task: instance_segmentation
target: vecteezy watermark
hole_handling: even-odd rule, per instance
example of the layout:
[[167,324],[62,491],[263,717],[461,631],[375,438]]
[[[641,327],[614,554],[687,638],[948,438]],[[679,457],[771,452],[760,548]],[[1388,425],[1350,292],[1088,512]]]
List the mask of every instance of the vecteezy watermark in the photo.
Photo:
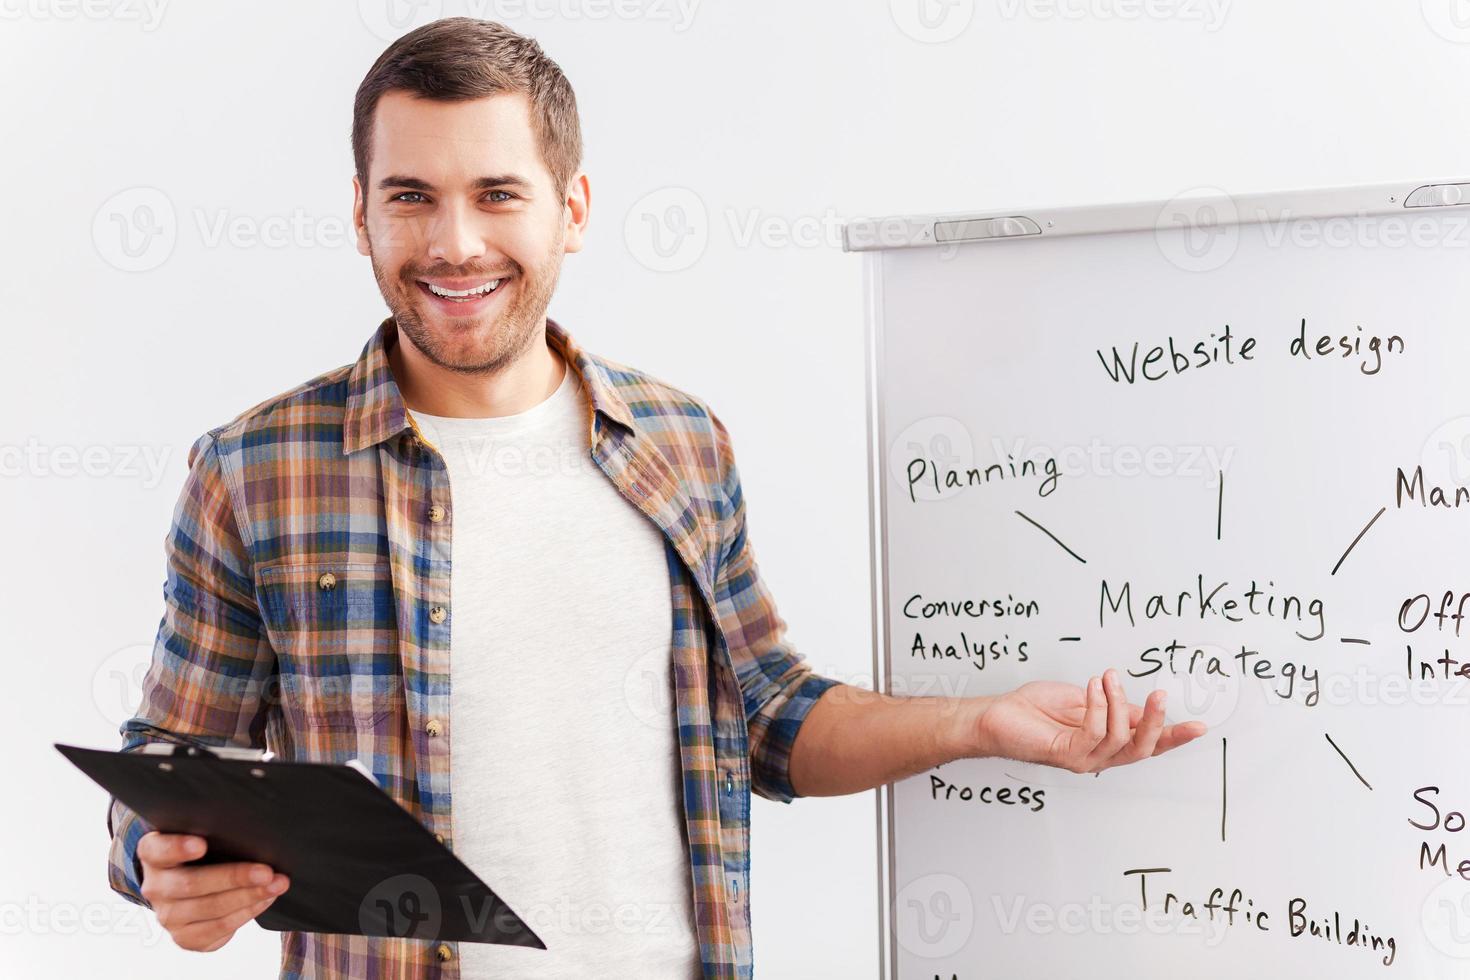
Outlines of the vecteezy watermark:
[[466,0],[467,11],[474,18],[503,21],[555,19],[559,22],[619,20],[669,24],[674,33],[682,33],[690,28],[702,0]]
[[0,20],[24,20],[70,22],[80,20],[137,23],[144,32],[151,32],[158,27],[170,0],[0,0]]
[[[624,221],[625,242],[636,260],[651,271],[683,271],[700,261],[715,231],[722,231],[732,246],[738,249],[842,249],[844,227],[852,227],[853,247],[888,248],[919,244],[934,246],[938,243],[926,238],[927,224],[899,219],[853,220],[829,207],[819,212],[793,215],[768,212],[758,208],[726,208],[714,219],[701,195],[687,187],[664,187],[645,195],[631,206]],[[954,244],[941,244],[941,258],[949,259],[959,246]]]
[[384,41],[392,41],[400,36],[439,18],[443,11],[443,0],[359,0],[358,5],[359,20],[376,37]]
[[[1245,226],[1251,226],[1264,248],[1343,249],[1470,248],[1470,210],[1414,209],[1395,211],[1360,210],[1353,213],[1326,217],[1294,214],[1289,208],[1276,211],[1260,206],[1250,207],[1220,188],[1205,187],[1189,190],[1165,203],[1155,221],[1155,241],[1162,254],[1172,264],[1188,272],[1211,272],[1224,266],[1236,256]],[[1389,198],[1387,206],[1399,203]]]
[[[847,671],[808,663],[814,673],[845,686],[841,696],[854,705],[879,702],[890,697],[935,697],[949,700],[947,716],[960,710],[962,698],[979,695],[982,686],[978,675],[972,671],[912,669],[907,665],[888,678],[888,692],[874,691],[872,672]],[[641,722],[653,728],[667,728],[675,724],[677,672],[673,669],[671,652],[667,644],[648,649],[628,666],[623,679],[623,701],[630,713]],[[895,649],[907,646],[905,642],[896,645]]]
[[20,444],[0,444],[0,479],[26,478],[45,479],[112,479],[137,480],[146,489],[153,489],[161,484],[172,450],[172,446],[135,444],[49,444],[32,437]]
[[493,474],[503,478],[542,478],[556,475],[573,476],[596,467],[585,446],[572,439],[561,438],[548,440],[530,439],[518,441],[508,439],[502,442],[487,436],[472,436],[462,447],[465,454],[464,465],[468,471],[477,475]]
[[1422,462],[1426,479],[1433,483],[1470,484],[1470,416],[1459,416],[1443,423],[1428,436],[1422,451]]
[[[1196,720],[1204,722],[1211,731],[1218,729],[1234,715],[1240,703],[1243,678],[1233,674],[1229,676],[1213,673],[1192,671],[1176,672],[1160,670],[1154,673],[1155,689],[1166,691],[1166,710],[1171,718],[1189,721]],[[1223,646],[1212,644],[1185,644],[1192,653],[1197,650],[1206,658],[1213,658],[1222,663],[1229,663],[1231,655]]]
[[1195,187],[1167,201],[1155,219],[1155,241],[1161,253],[1170,263],[1187,272],[1208,272],[1221,268],[1233,258],[1239,245],[1239,211],[1233,198],[1219,187]]
[[1424,20],[1438,36],[1455,43],[1470,43],[1470,0],[1421,0],[1421,10]]
[[418,874],[404,873],[384,880],[371,889],[359,904],[358,924],[365,935],[383,935],[401,938],[424,938],[437,936],[442,928],[443,910],[440,894],[431,880]]
[[1062,477],[1088,476],[1131,479],[1140,477],[1199,479],[1205,487],[1217,487],[1220,475],[1227,471],[1237,447],[1193,444],[1169,445],[1109,444],[1095,437],[1082,444],[1068,444],[1055,447],[1029,444],[1023,436],[1007,442],[992,438],[992,450],[996,459],[1032,460],[1040,462],[1053,458]]
[[228,208],[191,207],[185,214],[183,223],[169,195],[156,188],[143,186],[124,189],[106,200],[93,216],[92,235],[97,254],[110,266],[125,272],[146,272],[162,266],[173,254],[182,230],[191,231],[199,246],[208,249],[230,248],[235,249],[354,249],[358,237],[350,217],[336,214],[314,215],[299,206],[288,212],[262,215],[238,212]]
[[145,906],[124,900],[81,903],[65,902],[47,902],[35,895],[21,901],[0,902],[0,936],[138,936],[145,947],[156,945],[166,933],[154,914]]
[[708,214],[703,199],[695,192],[685,187],[666,187],[643,196],[629,209],[624,222],[624,239],[630,251],[638,262],[652,271],[661,272],[681,271],[694,265],[703,254],[709,242],[710,232]]
[[152,659],[154,645],[140,643],[123,647],[109,654],[99,665],[92,678],[92,693],[95,707],[103,718],[118,728],[137,713],[141,703],[144,681]]
[[[1162,935],[1203,937],[1205,947],[1213,947],[1224,941],[1230,925],[1226,917],[1202,917],[1166,913],[1163,904],[1155,902],[1146,910],[1137,903],[1109,901],[1094,893],[1087,901],[1053,902],[1032,900],[1023,895],[1004,896],[992,893],[991,903],[1000,931],[1008,936],[1023,933],[1034,936],[1071,935]],[[1220,895],[1220,900],[1228,900],[1230,896]]]
[[651,728],[673,731],[675,726],[674,672],[672,668],[672,653],[668,644],[652,647],[634,660],[626,670],[623,681],[623,700],[629,711],[636,719]]
[[908,953],[922,958],[941,958],[954,955],[967,944],[974,930],[976,913],[973,892],[963,880],[953,874],[935,873],[917,878],[905,885],[894,897],[898,944]]
[[997,9],[1002,19],[1013,20],[1023,17],[1036,20],[1155,21],[1170,21],[1201,24],[1207,33],[1214,33],[1223,27],[1234,0],[998,0]]
[[914,494],[917,500],[931,501],[947,499],[959,493],[957,489],[944,486],[932,486],[928,481],[911,479],[911,467],[913,459],[928,460],[927,465],[947,471],[963,471],[974,467],[975,455],[973,439],[968,428],[961,420],[946,416],[931,416],[915,420],[891,439],[888,448],[888,472],[895,484]]
[[907,36],[922,43],[942,43],[954,39],[964,32],[973,19],[975,11],[975,0],[889,0],[890,15],[897,27]]
[[226,246],[238,249],[263,248],[336,248],[355,247],[356,231],[349,219],[339,215],[312,215],[298,207],[287,214],[257,215],[235,213],[228,209],[193,209],[192,215],[200,243],[211,249]]
[[1470,882],[1457,875],[1445,878],[1431,889],[1421,907],[1421,926],[1431,946],[1442,955],[1459,960],[1470,959]]
[[163,191],[150,187],[133,187],[119,192],[103,202],[94,215],[92,229],[93,242],[98,254],[111,266],[124,272],[139,272],[151,270],[163,264],[173,252],[178,232],[176,216],[172,202]]
[[1260,224],[1264,243],[1269,249],[1289,245],[1302,248],[1356,248],[1383,249],[1449,247],[1460,249],[1470,248],[1470,216],[1462,212],[1445,213],[1436,210],[1394,214],[1360,212],[1327,218],[1298,217],[1287,210],[1278,215],[1268,215],[1263,212],[1250,216]]
[[574,902],[564,895],[554,902],[530,903],[518,910],[524,922],[534,931],[550,931],[561,935],[574,932],[586,935],[666,935],[672,932],[679,909],[673,902],[610,902],[596,901]]

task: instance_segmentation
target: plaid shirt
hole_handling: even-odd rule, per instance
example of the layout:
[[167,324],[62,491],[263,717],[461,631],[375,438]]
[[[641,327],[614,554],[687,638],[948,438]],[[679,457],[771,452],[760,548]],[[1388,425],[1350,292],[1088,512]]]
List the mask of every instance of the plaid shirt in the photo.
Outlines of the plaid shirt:
[[[449,739],[451,627],[450,586],[453,515],[447,466],[407,413],[385,353],[397,339],[392,318],[380,324],[358,359],[260,404],[201,436],[190,449],[188,473],[166,539],[165,607],[137,715],[121,726],[125,750],[156,740],[272,748],[283,760],[362,761],[395,800],[452,846]],[[788,774],[789,754],[803,718],[834,680],[817,675],[783,638],[785,626],[758,574],[746,528],[741,488],[728,432],[705,403],[654,378],[581,350],[561,326],[547,319],[547,340],[579,377],[591,403],[590,456],[624,496],[663,531],[671,576],[673,681],[695,919],[705,978],[744,978],[753,975],[748,891],[750,793],[787,803],[795,796]],[[458,978],[456,943],[284,931],[281,977]],[[111,888],[142,905],[137,840],[152,827],[115,799],[109,809]],[[548,719],[574,705],[546,705]]]

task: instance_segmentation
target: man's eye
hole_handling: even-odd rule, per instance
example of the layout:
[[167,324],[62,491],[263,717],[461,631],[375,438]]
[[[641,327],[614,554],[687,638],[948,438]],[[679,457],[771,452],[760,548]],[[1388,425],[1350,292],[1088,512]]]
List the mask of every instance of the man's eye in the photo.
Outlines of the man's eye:
[[[509,192],[501,190],[496,190],[488,193],[493,203],[501,203],[513,199],[514,195]],[[503,195],[497,199],[494,195]]]
[[414,204],[415,203],[421,203],[423,196],[420,192],[403,192],[391,197],[391,201]]

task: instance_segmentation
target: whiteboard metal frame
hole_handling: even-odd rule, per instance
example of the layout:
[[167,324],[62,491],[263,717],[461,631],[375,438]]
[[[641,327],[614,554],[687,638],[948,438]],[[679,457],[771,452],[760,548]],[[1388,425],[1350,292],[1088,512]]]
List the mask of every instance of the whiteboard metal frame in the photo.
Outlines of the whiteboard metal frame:
[[[1036,208],[865,218],[846,223],[842,231],[842,249],[847,252],[879,252],[893,248],[926,247],[1160,229],[1173,215],[1201,213],[1211,208],[1210,224],[1231,225],[1291,220],[1359,217],[1470,206],[1470,178],[1445,179],[1233,195],[1216,188],[1199,188],[1219,193],[1187,194],[1168,200],[1053,208]],[[1032,224],[1038,232],[1025,233]]]
[[[883,338],[883,253],[891,248],[946,247],[1055,237],[1148,230],[1175,231],[1172,215],[1201,216],[1212,226],[1379,216],[1470,208],[1470,177],[1237,195],[1221,194],[1186,195],[1169,200],[1041,209],[1013,209],[860,219],[843,225],[843,252],[865,252],[863,262],[870,558],[871,564],[874,690],[892,694],[889,583],[884,551],[887,534],[884,386],[879,356]],[[879,892],[879,980],[898,980],[894,787],[889,782],[876,790],[876,825]],[[935,227],[946,224],[997,231],[995,235],[941,240]],[[1029,221],[1041,230],[1037,233],[1016,234]]]

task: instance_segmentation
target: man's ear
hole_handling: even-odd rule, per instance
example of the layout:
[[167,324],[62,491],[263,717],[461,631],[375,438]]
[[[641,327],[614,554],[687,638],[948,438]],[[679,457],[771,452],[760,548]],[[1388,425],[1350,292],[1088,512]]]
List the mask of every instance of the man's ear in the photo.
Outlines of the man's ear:
[[581,250],[590,215],[590,185],[586,172],[578,172],[569,183],[564,204],[565,225],[564,230],[564,252],[569,253],[577,252]]
[[353,181],[354,196],[353,215],[353,223],[356,234],[357,250],[362,256],[371,256],[365,221],[365,209],[366,205],[364,193],[359,178],[354,174]]

